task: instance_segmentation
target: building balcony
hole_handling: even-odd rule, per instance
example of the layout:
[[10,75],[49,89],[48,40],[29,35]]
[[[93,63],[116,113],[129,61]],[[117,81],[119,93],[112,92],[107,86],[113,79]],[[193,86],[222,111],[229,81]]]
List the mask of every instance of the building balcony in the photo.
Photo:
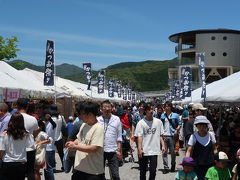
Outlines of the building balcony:
[[190,45],[182,44],[179,49],[179,46],[176,46],[175,48],[175,52],[177,55],[179,51],[186,52],[191,52],[195,51],[195,45]]

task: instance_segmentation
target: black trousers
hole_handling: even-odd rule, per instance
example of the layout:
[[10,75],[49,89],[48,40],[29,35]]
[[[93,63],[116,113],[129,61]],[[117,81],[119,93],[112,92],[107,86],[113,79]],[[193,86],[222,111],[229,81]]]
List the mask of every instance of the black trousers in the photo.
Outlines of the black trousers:
[[62,166],[63,168],[63,158],[64,154],[63,149],[63,139],[58,140],[60,141],[55,141],[55,143],[59,156],[61,160]]
[[103,174],[97,175],[89,174],[84,172],[78,171],[76,170],[73,174],[71,178],[71,180],[104,180],[104,176]]
[[25,174],[27,166],[27,164],[26,163],[16,162],[3,162],[2,167],[3,179],[6,180],[24,180],[25,178]]
[[157,164],[157,160],[158,156],[157,155],[153,155],[151,156],[144,156],[141,158],[139,158],[140,172],[140,180],[146,180],[146,174],[148,162],[150,163],[149,172],[150,170],[149,180],[155,180],[156,172]]
[[104,168],[105,166],[106,159],[108,162],[108,164],[111,174],[113,180],[120,180],[119,173],[119,163],[116,152],[104,152]]
[[28,151],[27,154],[27,161],[26,165],[27,167],[26,171],[27,169],[27,174],[28,180],[35,180],[34,172],[35,160],[35,155],[36,151],[34,150],[32,151]]

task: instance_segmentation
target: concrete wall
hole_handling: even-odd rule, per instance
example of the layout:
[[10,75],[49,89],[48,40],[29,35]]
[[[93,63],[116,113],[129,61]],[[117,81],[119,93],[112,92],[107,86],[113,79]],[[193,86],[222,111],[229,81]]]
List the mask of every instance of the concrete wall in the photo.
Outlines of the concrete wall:
[[[205,60],[206,66],[240,66],[240,36],[239,34],[219,33],[208,33],[204,34],[197,34],[196,37],[196,53],[200,53],[205,52]],[[211,53],[215,53],[215,56],[212,56]],[[215,40],[212,40],[212,37],[215,37]],[[222,38],[224,37],[228,38],[225,40]],[[223,53],[226,53],[226,56],[223,56]],[[198,61],[195,61],[197,66]]]

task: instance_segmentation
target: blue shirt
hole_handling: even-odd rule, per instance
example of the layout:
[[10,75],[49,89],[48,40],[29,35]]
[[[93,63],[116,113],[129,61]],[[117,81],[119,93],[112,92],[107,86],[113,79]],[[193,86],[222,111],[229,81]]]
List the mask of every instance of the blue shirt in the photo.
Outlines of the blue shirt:
[[73,122],[69,122],[67,123],[68,137],[69,137],[72,131],[73,126]]
[[7,130],[8,126],[8,123],[11,117],[11,115],[12,114],[8,113],[0,119],[0,133],[1,135],[3,131],[6,130]]
[[[170,131],[171,135],[174,136],[174,132],[178,125],[180,125],[181,127],[182,123],[182,122],[178,114],[176,113],[174,113],[172,112],[169,118],[170,120],[171,118],[172,123],[173,124],[169,123]],[[161,117],[162,123],[163,121],[163,127],[164,125],[165,119],[167,119],[166,114],[167,113],[162,113]]]
[[187,173],[186,173],[182,170],[180,171],[178,171],[175,177],[176,179],[181,180],[194,180],[198,179],[196,173],[192,171],[193,172]]

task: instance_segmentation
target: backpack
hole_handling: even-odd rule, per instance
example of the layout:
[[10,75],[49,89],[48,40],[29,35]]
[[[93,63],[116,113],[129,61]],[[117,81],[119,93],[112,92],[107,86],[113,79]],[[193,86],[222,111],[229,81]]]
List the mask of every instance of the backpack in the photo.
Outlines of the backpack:
[[123,115],[120,115],[120,121],[122,122],[123,126],[123,128],[124,130],[130,128],[129,116],[127,112]]

